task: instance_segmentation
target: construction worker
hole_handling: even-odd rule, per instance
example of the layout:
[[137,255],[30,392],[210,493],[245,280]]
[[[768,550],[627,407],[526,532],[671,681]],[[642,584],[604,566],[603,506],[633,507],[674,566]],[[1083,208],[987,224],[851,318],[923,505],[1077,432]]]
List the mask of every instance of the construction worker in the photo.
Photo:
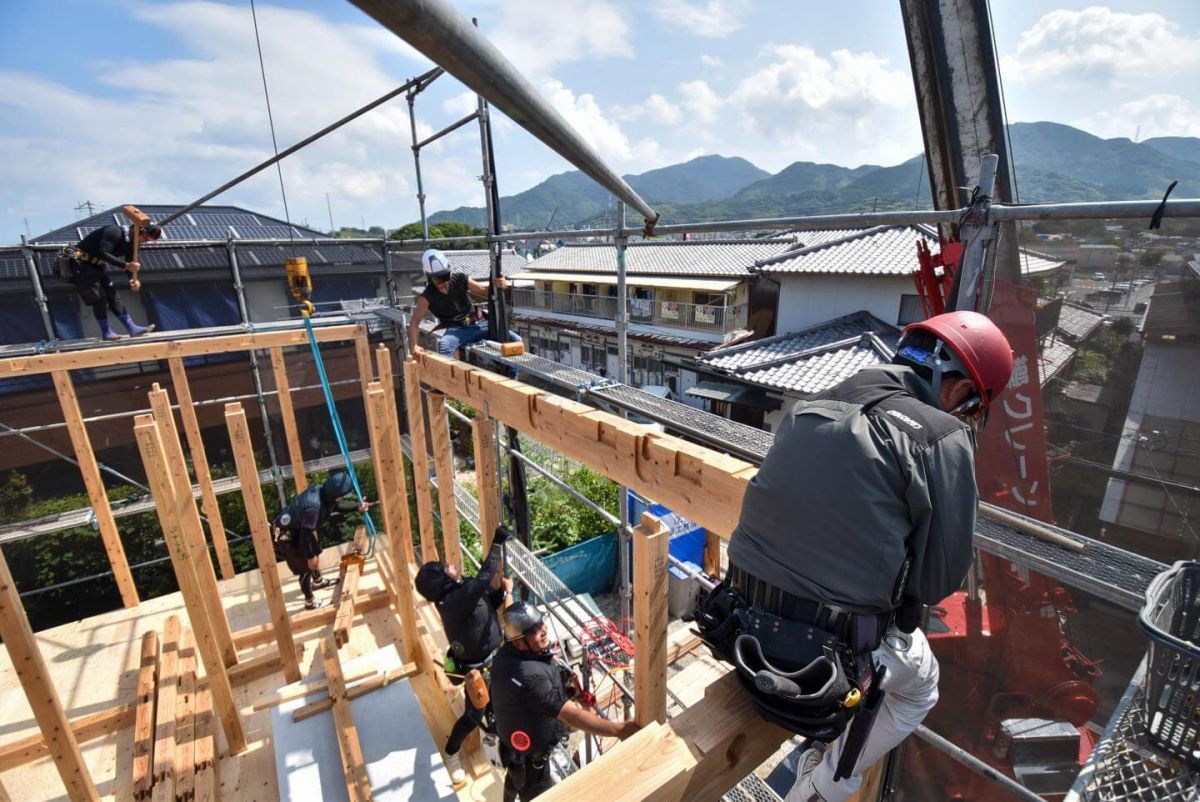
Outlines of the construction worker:
[[[132,261],[133,245],[129,226],[110,224],[90,232],[76,245],[75,256],[71,268],[71,280],[83,302],[91,306],[104,340],[113,341],[122,338],[112,330],[108,320],[108,309],[114,313],[132,337],[145,334],[155,329],[153,325],[144,327],[136,324],[125,308],[107,270],[110,266],[124,269],[128,277],[130,289],[138,293],[141,284],[138,274],[140,263]],[[163,230],[155,224],[147,223],[141,229],[141,239],[153,241],[160,238]]]
[[501,614],[505,641],[494,659],[492,669],[491,695],[502,758],[507,768],[503,796],[505,802],[519,799],[526,802],[551,787],[571,770],[571,759],[565,748],[568,727],[601,737],[627,738],[639,729],[634,721],[614,722],[590,711],[571,698],[575,691],[565,681],[564,666],[555,659],[547,626],[537,609],[522,602],[515,602]]
[[[318,530],[328,526],[333,516],[355,511],[366,512],[371,505],[366,501],[360,502],[346,498],[353,490],[352,478],[343,470],[334,470],[322,484],[309,486],[282,509],[272,523],[272,533],[274,544],[298,579],[301,591],[305,599],[305,609],[312,610],[325,605],[326,601],[318,602],[313,591],[328,587],[336,583],[321,577],[319,566],[319,556],[322,550]],[[333,536],[326,530],[326,537]]]
[[[487,319],[475,320],[474,307],[470,294],[486,297],[489,285],[471,278],[464,273],[452,271],[445,255],[437,249],[428,249],[422,255],[422,270],[428,284],[417,299],[410,322],[408,334],[414,356],[423,350],[418,343],[419,327],[428,312],[432,312],[438,320],[438,329],[444,329],[437,345],[438,354],[453,358],[460,348],[486,338],[488,331]],[[510,285],[502,275],[492,282],[497,289],[504,290]],[[515,332],[509,331],[508,342],[520,341]]]
[[[437,607],[450,648],[447,658],[454,663],[453,670],[448,672],[455,684],[461,684],[470,670],[482,671],[486,683],[493,657],[502,643],[502,634],[497,614],[512,603],[513,580],[505,576],[494,582],[502,557],[503,545],[511,535],[506,527],[497,527],[488,555],[474,578],[465,579],[457,565],[436,561],[425,562],[417,573],[415,584],[419,593]],[[483,726],[490,710],[475,708],[470,699],[464,699],[464,712],[452,729],[445,747],[451,779],[457,783],[461,778],[462,770],[457,755],[464,740],[474,729]]]
[[[802,754],[796,783],[787,798],[791,802],[843,802],[859,789],[862,773],[914,730],[937,701],[938,664],[919,625],[924,606],[936,604],[959,588],[969,570],[978,497],[974,471],[975,432],[1008,382],[1014,364],[1011,348],[1003,333],[983,314],[960,310],[907,326],[891,365],[866,369],[810,400],[799,401],[788,413],[757,475],[750,481],[729,549],[730,568],[725,581],[702,601],[694,616],[715,653],[732,663],[762,716],[822,744]],[[878,706],[867,704],[881,669],[883,694]],[[835,780],[844,747],[847,751],[839,782]]]

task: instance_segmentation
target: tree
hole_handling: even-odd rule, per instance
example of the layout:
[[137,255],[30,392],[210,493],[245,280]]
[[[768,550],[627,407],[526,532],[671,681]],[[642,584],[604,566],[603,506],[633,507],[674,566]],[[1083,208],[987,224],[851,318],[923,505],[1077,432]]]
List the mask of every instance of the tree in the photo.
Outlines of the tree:
[[[429,225],[429,238],[433,239],[475,236],[481,236],[487,233],[484,229],[472,226],[468,223],[456,221],[448,221]],[[401,227],[393,232],[390,238],[396,240],[422,240],[422,229],[419,222],[412,222]],[[442,244],[437,247],[443,250],[458,250],[477,249],[486,246],[482,241],[457,241],[447,244]]]

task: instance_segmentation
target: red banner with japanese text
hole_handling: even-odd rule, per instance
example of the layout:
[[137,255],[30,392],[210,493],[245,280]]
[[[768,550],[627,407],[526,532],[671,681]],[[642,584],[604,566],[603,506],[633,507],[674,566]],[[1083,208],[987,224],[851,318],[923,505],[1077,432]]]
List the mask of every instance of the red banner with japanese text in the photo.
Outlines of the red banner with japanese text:
[[989,421],[979,438],[976,473],[981,500],[1048,522],[1053,522],[1042,392],[1039,371],[1039,354],[1034,311],[1037,292],[997,279],[988,315],[1008,337],[1014,353],[1014,370],[1006,390],[992,406]]

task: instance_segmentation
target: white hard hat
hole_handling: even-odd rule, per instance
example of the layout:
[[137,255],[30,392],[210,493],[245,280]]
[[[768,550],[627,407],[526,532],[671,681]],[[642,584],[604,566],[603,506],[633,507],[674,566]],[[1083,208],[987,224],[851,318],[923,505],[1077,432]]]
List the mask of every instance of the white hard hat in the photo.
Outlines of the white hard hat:
[[422,255],[421,260],[423,273],[428,280],[443,278],[449,276],[451,272],[449,262],[445,255],[439,250],[435,249],[428,249]]

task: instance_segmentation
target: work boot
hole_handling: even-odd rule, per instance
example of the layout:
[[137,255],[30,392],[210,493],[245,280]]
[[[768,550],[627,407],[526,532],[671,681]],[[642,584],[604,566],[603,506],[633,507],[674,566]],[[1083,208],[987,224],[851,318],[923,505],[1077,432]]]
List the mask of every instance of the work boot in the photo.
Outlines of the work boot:
[[153,324],[145,327],[140,326],[134,322],[130,314],[126,313],[119,318],[128,331],[131,336],[138,336],[146,334],[153,331],[155,327]]
[[456,787],[465,782],[465,773],[458,754],[446,756],[444,763],[448,771],[452,785]]
[[327,578],[322,577],[319,572],[312,572],[313,578],[312,588],[316,590],[322,589],[333,586],[336,582]]
[[786,797],[784,802],[826,802],[825,798],[815,789],[812,779],[812,775],[823,759],[823,751],[814,747],[806,750],[800,757],[797,767],[796,781]]
[[115,333],[112,329],[107,318],[97,318],[97,322],[100,329],[102,339],[106,341],[117,341],[122,339],[122,335]]
[[309,597],[305,599],[304,610],[315,610],[323,607],[329,604],[329,600],[325,599],[318,600],[314,597]]

